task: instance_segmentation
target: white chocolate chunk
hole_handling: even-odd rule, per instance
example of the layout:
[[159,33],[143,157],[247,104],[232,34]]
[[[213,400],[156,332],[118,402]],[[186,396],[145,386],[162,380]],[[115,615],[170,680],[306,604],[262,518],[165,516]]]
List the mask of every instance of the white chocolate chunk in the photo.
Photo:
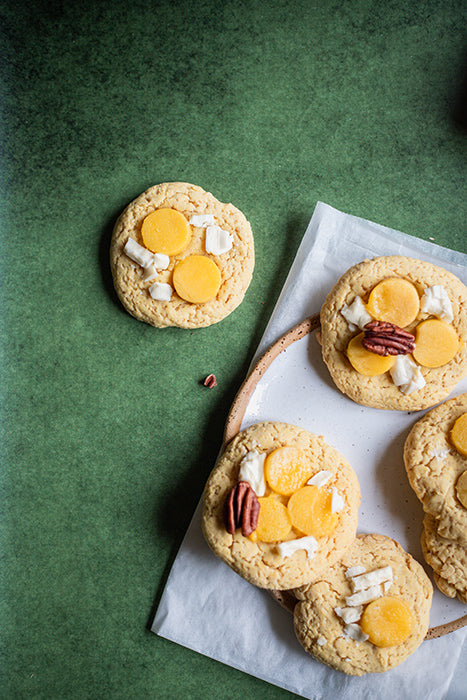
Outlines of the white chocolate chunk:
[[388,581],[392,581],[393,577],[392,569],[389,565],[375,570],[352,577],[350,581],[353,592],[361,591],[385,582]]
[[198,227],[206,227],[215,223],[213,214],[200,214],[196,215],[192,215],[189,220],[189,224]]
[[359,625],[355,623],[349,623],[344,628],[344,636],[358,642],[365,641],[369,638],[367,634],[363,632],[363,631]]
[[381,585],[375,585],[363,590],[356,592],[349,596],[346,596],[345,599],[347,606],[353,606],[362,605],[378,598],[381,597],[382,593]]
[[239,481],[244,481],[248,482],[258,497],[259,496],[264,496],[266,490],[266,486],[264,474],[264,462],[266,457],[266,453],[259,453],[255,450],[251,450],[241,459],[239,474]]
[[308,485],[313,485],[319,488],[323,486],[328,482],[332,475],[332,472],[325,470],[321,470],[312,476],[307,482]]
[[424,387],[426,382],[421,372],[421,370],[411,359],[408,355],[398,355],[394,364],[389,371],[394,384],[405,394],[409,394]]
[[277,549],[280,555],[285,558],[295,553],[296,551],[305,550],[307,554],[307,558],[312,558],[315,556],[318,545],[317,540],[312,536],[308,536],[297,539],[285,541],[277,545]]
[[450,453],[450,450],[446,448],[447,449],[434,449],[431,454],[431,458],[433,459],[433,458],[437,460],[437,461],[441,461],[447,457]]
[[323,637],[321,636],[317,638],[316,643],[319,646],[324,646],[326,643],[326,639]]
[[126,243],[123,250],[128,257],[138,264],[143,267],[148,267],[153,264],[153,254],[146,248],[137,243],[133,238],[129,238]]
[[385,581],[383,584],[383,590],[384,594],[388,593],[392,585],[393,581],[391,578],[391,580]]
[[356,565],[349,568],[345,571],[345,577],[348,579],[366,572],[366,568],[364,566],[360,565]]
[[153,299],[160,301],[170,301],[172,294],[172,288],[169,284],[156,282],[148,289],[149,293]]
[[362,614],[363,608],[362,604],[361,606],[345,607],[344,608],[338,607],[334,608],[334,611],[338,617],[339,617],[347,624],[357,622],[360,618]]
[[370,322],[372,318],[366,309],[365,305],[362,300],[358,295],[350,305],[344,304],[341,310],[341,313],[349,325],[349,329],[352,331],[358,328],[363,329],[366,324]]
[[344,500],[340,493],[338,492],[337,488],[333,487],[332,489],[331,506],[331,513],[339,512],[343,509],[344,505]]
[[425,289],[421,301],[421,311],[438,317],[443,320],[451,324],[453,320],[453,314],[451,302],[445,288],[441,285],[434,285]]
[[206,252],[216,255],[221,255],[227,252],[231,249],[233,244],[231,235],[226,231],[214,224],[207,226],[206,231],[205,244]]

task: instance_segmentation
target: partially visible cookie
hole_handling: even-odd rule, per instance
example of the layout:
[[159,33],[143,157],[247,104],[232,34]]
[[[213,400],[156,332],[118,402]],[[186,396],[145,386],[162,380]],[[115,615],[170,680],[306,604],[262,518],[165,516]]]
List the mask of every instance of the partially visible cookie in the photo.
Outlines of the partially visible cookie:
[[240,304],[251,281],[254,265],[254,243],[250,224],[241,211],[231,204],[224,204],[198,186],[182,182],[161,183],[148,189],[128,205],[119,217],[115,225],[110,246],[110,262],[115,289],[125,309],[136,318],[156,327],[177,326],[183,328],[195,328],[208,326],[222,320]]
[[295,426],[279,422],[262,422],[241,431],[225,448],[211,474],[205,487],[202,525],[205,538],[215,554],[249,582],[262,588],[289,589],[313,580],[325,568],[337,560],[354,538],[357,526],[360,491],[356,474],[346,460],[321,437]]
[[418,648],[427,633],[432,596],[432,586],[422,567],[392,539],[381,535],[359,535],[338,561],[324,571],[316,582],[294,591],[299,600],[294,609],[295,632],[302,646],[319,661],[337,670],[350,675],[384,672],[398,665]]
[[320,313],[323,358],[337,387],[357,403],[377,408],[410,411],[428,408],[445,399],[467,372],[467,288],[456,276],[444,269],[427,262],[402,256],[384,256],[361,262],[349,269],[338,281],[327,297]]
[[446,401],[428,412],[413,427],[407,438],[404,448],[404,461],[410,483],[417,496],[422,503],[424,510],[435,518],[434,525],[439,536],[456,542],[465,547],[467,543],[467,498],[462,495],[461,487],[467,476],[463,477],[467,469],[467,457],[458,450],[452,436],[452,431],[458,420],[467,413],[467,392]]
[[437,532],[437,524],[432,515],[426,515],[424,519],[424,527],[421,539],[422,549],[425,560],[433,569],[435,582],[440,591],[449,597],[453,598],[457,596],[462,602],[467,604],[467,551],[466,547],[439,536]]

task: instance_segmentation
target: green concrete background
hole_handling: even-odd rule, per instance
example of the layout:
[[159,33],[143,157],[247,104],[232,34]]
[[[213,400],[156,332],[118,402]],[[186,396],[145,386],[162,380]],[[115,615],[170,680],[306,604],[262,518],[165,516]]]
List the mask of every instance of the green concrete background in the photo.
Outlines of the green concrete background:
[[[465,3],[442,0],[412,2],[282,0],[81,2],[18,2],[0,1],[1,123],[2,154],[0,172],[1,370],[1,696],[7,698],[287,698],[293,695],[157,637],[146,629],[220,444],[225,417],[262,334],[317,201],[465,252],[465,171],[466,137],[464,127]],[[112,226],[121,209],[148,186],[173,179],[195,183],[241,208],[253,225],[257,260],[254,278],[244,303],[229,317],[211,328],[194,331],[156,330],[133,319],[122,310],[113,291],[108,266],[108,245]],[[219,387],[208,391],[199,382],[213,371]]]

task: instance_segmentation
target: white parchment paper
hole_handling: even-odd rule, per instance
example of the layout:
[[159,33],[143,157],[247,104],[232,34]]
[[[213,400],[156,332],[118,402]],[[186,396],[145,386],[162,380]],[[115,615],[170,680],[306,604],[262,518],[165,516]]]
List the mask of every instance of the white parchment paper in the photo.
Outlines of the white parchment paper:
[[[437,639],[425,641],[413,655],[397,668],[385,673],[354,678],[329,669],[305,653],[295,637],[291,614],[280,607],[267,593],[248,584],[214,556],[204,541],[200,527],[201,503],[197,509],[176,558],[153,622],[152,631],[177,643],[307,698],[316,700],[377,698],[381,700],[408,697],[438,700],[447,694],[466,635],[466,628]],[[318,311],[327,293],[341,274],[356,262],[379,255],[401,254],[429,261],[449,269],[466,283],[467,256],[338,211],[322,203],[318,203],[258,350],[257,357],[294,324]],[[354,458],[364,462],[364,452],[383,467],[389,458],[383,440],[399,453],[409,427],[405,413],[371,410],[375,433],[365,418],[359,439],[355,437],[355,419],[367,410],[341,396],[332,386],[316,359],[317,349],[305,339],[296,343],[276,360],[262,379],[250,402],[242,427],[260,420],[288,420],[320,434],[344,454],[355,468]],[[362,512],[359,520],[359,531],[377,531],[393,536],[415,556],[421,521],[421,508],[400,474],[400,456],[397,478],[367,480],[364,464],[357,471],[362,487]],[[467,613],[466,607],[437,593],[432,626]],[[292,375],[300,379],[296,391],[288,391],[289,400],[284,402],[280,382]],[[339,422],[329,419],[335,409],[327,401],[327,394],[339,405]],[[411,511],[414,522],[398,516],[401,498],[401,512]],[[386,490],[395,482],[391,497],[385,501]],[[345,436],[353,431],[352,445]],[[467,390],[464,382],[456,393]],[[342,428],[342,422],[348,422],[347,431]]]

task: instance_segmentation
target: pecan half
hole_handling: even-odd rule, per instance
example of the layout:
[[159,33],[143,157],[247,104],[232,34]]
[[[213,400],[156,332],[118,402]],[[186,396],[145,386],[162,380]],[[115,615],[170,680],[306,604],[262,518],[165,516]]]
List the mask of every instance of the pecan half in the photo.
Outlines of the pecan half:
[[260,505],[256,494],[248,482],[244,481],[240,481],[232,488],[226,501],[225,516],[225,524],[227,532],[233,535],[237,528],[241,527],[243,536],[249,536],[257,528]]
[[404,355],[413,351],[415,346],[415,336],[409,332],[389,322],[379,321],[371,321],[364,326],[364,336],[362,340],[362,346],[369,351],[382,356],[393,355]]

